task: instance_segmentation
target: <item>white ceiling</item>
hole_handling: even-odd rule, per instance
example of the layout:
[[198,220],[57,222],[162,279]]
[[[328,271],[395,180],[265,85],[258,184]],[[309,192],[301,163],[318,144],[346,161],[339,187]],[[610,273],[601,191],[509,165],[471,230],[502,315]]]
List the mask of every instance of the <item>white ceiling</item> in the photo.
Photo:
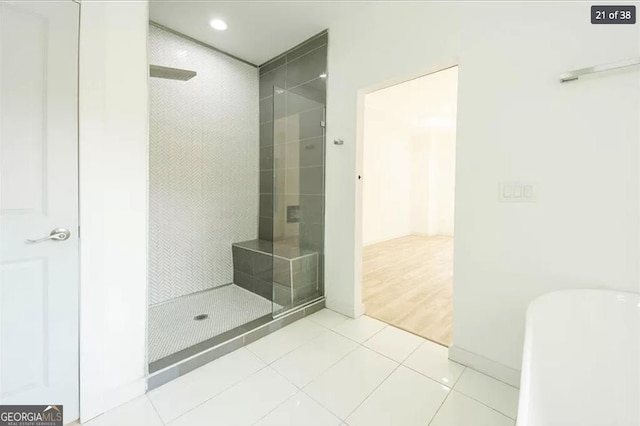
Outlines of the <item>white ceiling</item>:
[[416,128],[451,127],[455,127],[457,108],[457,90],[458,68],[454,67],[367,94],[365,100],[365,108],[378,110],[406,122]]
[[[329,27],[330,20],[338,18],[348,7],[354,8],[354,3],[346,2],[342,4],[333,2],[276,2],[272,1],[196,2],[185,0],[174,0],[170,1],[152,0],[150,7],[150,19],[160,24],[210,45],[256,65],[260,65]],[[224,31],[215,31],[209,25],[209,21],[214,18],[220,18],[228,22],[228,29]]]

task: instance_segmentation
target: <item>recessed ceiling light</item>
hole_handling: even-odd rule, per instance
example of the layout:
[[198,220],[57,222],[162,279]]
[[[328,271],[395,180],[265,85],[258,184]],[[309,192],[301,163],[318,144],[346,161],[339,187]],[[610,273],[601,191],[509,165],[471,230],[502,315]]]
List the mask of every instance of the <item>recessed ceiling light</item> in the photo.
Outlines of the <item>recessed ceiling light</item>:
[[210,26],[214,29],[219,31],[223,31],[227,29],[228,27],[227,23],[224,20],[220,19],[212,19],[210,22]]

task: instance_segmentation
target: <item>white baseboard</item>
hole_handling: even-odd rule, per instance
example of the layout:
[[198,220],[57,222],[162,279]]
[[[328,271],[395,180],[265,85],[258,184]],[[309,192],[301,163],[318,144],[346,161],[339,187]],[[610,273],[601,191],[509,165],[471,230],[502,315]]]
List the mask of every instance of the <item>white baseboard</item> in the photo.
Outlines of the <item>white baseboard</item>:
[[519,388],[520,384],[520,371],[461,348],[452,345],[449,349],[449,359],[458,363],[469,367],[510,385]]
[[341,303],[337,302],[337,304],[334,299],[327,298],[325,302],[325,307],[329,309],[337,312],[344,315],[352,318],[356,318],[364,314],[365,308],[363,303],[361,303],[356,306]]
[[146,379],[143,377],[132,382],[117,388],[104,391],[104,396],[101,401],[95,401],[92,407],[81,411],[81,423],[84,423],[110,410],[128,402],[146,393]]

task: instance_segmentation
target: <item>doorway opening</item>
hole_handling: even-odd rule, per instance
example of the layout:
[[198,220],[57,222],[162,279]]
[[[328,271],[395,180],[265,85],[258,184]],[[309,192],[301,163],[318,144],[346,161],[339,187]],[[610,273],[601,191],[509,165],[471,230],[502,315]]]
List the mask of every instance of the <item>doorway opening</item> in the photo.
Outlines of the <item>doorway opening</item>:
[[363,301],[367,315],[446,346],[452,343],[453,250],[457,93],[458,67],[450,68],[397,84],[365,95],[364,105],[362,237],[363,251]]

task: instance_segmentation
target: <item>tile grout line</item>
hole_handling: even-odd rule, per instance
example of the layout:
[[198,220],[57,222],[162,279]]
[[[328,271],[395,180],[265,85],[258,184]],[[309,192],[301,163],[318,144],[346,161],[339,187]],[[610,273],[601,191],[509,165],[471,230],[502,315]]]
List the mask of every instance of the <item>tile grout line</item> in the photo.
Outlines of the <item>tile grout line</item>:
[[[304,385],[300,390],[302,392],[309,398],[327,411],[341,422],[346,424],[346,419],[343,419],[307,392],[304,389],[348,356],[354,352],[360,347],[363,346],[358,342],[354,341],[351,339],[322,324],[316,322],[310,319],[312,321],[320,326],[324,327],[328,331],[338,336],[348,340],[356,344],[356,345],[353,349],[349,351],[321,373]],[[350,319],[349,317],[345,317],[339,324],[336,324],[336,326]],[[329,309],[329,310],[338,314],[339,315],[343,315],[336,312]]]
[[[507,414],[502,412],[495,408],[488,405],[484,402],[479,400],[472,396],[471,396],[464,392],[454,388],[450,389],[453,391],[454,390],[464,396],[474,401],[475,401],[489,409],[509,419],[515,421],[516,419]],[[517,414],[516,412],[516,416],[517,418]]]
[[288,383],[298,390],[294,394],[275,406],[274,408],[270,410],[256,421],[251,424],[254,425],[258,423],[263,419],[276,410],[282,406],[298,393],[302,390],[296,384],[292,382],[281,374],[274,368],[268,365],[272,371]]
[[[249,378],[253,376],[268,367],[270,366],[266,364],[251,374],[245,377],[241,380],[233,384],[204,401],[200,403],[171,420],[168,424],[170,424],[205,404],[229,390],[237,386]],[[264,362],[259,358],[260,361]]]
[[[461,364],[458,365],[460,365],[464,368],[463,369],[461,373],[457,379],[456,379],[451,388],[454,389],[455,387],[458,383],[462,377],[465,372],[467,371],[468,367],[465,366]],[[454,362],[456,361],[452,361],[450,362]]]
[[158,411],[153,401],[149,396],[149,392],[145,392],[145,396],[150,403],[155,412],[157,416],[160,420],[162,424],[163,425],[167,425],[163,418]]
[[453,388],[451,388],[445,397],[436,411],[433,415],[428,424],[428,426],[430,426],[433,422],[435,418],[436,418],[442,407],[448,399],[452,393],[453,392]]
[[475,372],[488,377],[502,384],[510,387],[517,390],[519,393],[520,389],[521,388],[512,385],[498,378],[491,376],[476,369],[471,367],[466,367],[469,369]]
[[[454,391],[474,401],[496,413],[515,422],[515,418],[479,400],[456,388],[464,374],[469,370],[477,371],[460,364],[464,369],[450,387],[404,364],[426,343],[427,339],[417,346],[405,357],[403,361],[399,362],[365,345],[386,328],[394,325],[386,324],[380,329],[361,343],[340,333],[335,330],[308,317],[300,319],[307,319],[312,323],[320,327],[322,331],[316,336],[310,339],[271,362],[265,361],[247,347],[244,347],[260,361],[263,365],[251,374],[228,386],[166,423],[148,392],[144,395],[150,403],[157,417],[163,425],[168,425],[238,385],[267,368],[274,372],[286,382],[293,386],[296,392],[274,407],[252,424],[256,424],[283,405],[299,392],[303,393],[313,401],[346,424],[348,418],[356,412],[389,378],[393,374],[402,366],[442,386],[450,389],[428,424],[431,425],[452,393]],[[307,393],[305,388],[354,352],[360,348],[367,349],[398,364],[393,369],[375,388],[368,392],[364,399],[343,419]],[[354,348],[348,351],[338,359],[302,386],[299,386],[291,381],[276,369],[273,364],[293,352],[316,340],[327,331],[354,343]],[[346,317],[331,327],[338,327],[350,319]],[[517,390],[514,386],[507,385],[513,388]]]
[[[403,366],[442,386],[448,387],[440,382],[404,364],[427,341],[422,342],[407,355],[403,361],[399,362],[364,345],[390,325],[386,325],[361,343],[341,334],[333,329],[310,318],[304,317],[324,330],[314,337],[271,362],[267,362],[245,346],[263,365],[254,372],[238,381],[226,387],[199,404],[186,411],[167,423],[163,419],[148,392],[145,395],[152,406],[157,416],[163,425],[170,424],[225,392],[237,386],[251,377],[267,368],[274,372],[286,382],[295,387],[296,393],[301,392],[330,413],[335,417],[346,423],[348,418],[364,404],[391,375]],[[395,367],[373,390],[369,392],[363,400],[343,419],[307,393],[305,388],[359,348],[367,349],[396,363]],[[290,380],[273,367],[274,363],[296,350],[316,340],[327,331],[355,343],[354,348],[348,351],[342,356],[305,384],[300,386]],[[463,368],[462,372],[451,386],[447,394],[429,422],[429,426],[437,416],[444,404],[451,395],[453,390],[461,395],[475,401],[483,406],[508,419],[515,420],[514,418],[496,409],[456,388],[462,377],[469,368],[460,364]],[[278,404],[252,424],[255,424],[279,408],[292,398],[295,394]],[[346,317],[331,327],[338,327],[350,318]]]
[[367,395],[345,418],[344,421],[346,422],[348,418],[356,412],[376,391],[382,384],[386,382],[389,378],[401,365],[400,363],[395,363],[397,364],[395,368],[370,392]]
[[[300,390],[302,392],[308,397],[341,421],[341,423],[346,421],[346,418],[344,420],[327,407],[317,400],[311,395],[306,392],[305,389],[308,386],[348,356],[357,350],[359,345],[356,341],[356,346],[341,357],[337,361],[332,364],[321,373],[311,380],[304,385]],[[343,336],[328,328],[328,331],[332,332],[338,336],[342,337],[348,340],[351,340]]]
[[[382,384],[388,380],[390,376],[402,366],[441,386],[448,388],[447,394],[442,401],[440,405],[429,422],[429,426],[453,391],[453,386],[449,387],[430,377],[404,364],[405,361],[411,357],[425,342],[420,344],[400,363],[377,351],[364,345],[368,341],[391,324],[388,324],[360,345],[363,346],[361,347],[368,349],[393,361],[399,363],[388,376],[384,378],[384,380],[378,384],[374,390],[369,393],[365,399],[346,417],[344,421],[357,411],[360,406],[365,403]],[[463,376],[461,372],[456,382]]]
[[[292,385],[300,391],[302,391],[302,388],[300,388],[294,383],[290,381],[285,377],[280,374],[274,367],[270,366],[277,361],[295,350],[296,350],[319,337],[319,335],[309,340],[303,344],[288,352],[275,360],[271,362],[267,362],[249,348],[250,344],[242,347],[246,349],[261,362],[264,364],[262,367],[243,379],[238,382],[233,384],[207,399],[207,400],[193,407],[185,412],[181,414],[171,421],[172,422],[192,411],[216,397],[220,395],[230,389],[238,385],[250,377],[267,368],[269,368],[273,371],[279,376],[283,378],[286,382]],[[259,419],[260,420],[273,411],[285,402],[285,401]],[[323,326],[312,321],[315,324],[322,327],[327,328]],[[161,417],[160,416],[160,420],[165,424]],[[304,317],[299,319],[301,320],[307,318]],[[285,328],[289,325],[283,327],[281,330]],[[269,335],[263,337],[268,337]],[[155,405],[154,408],[155,411]]]
[[504,413],[497,409],[488,405],[487,403],[483,402],[472,396],[463,391],[459,390],[455,388],[465,372],[469,370],[473,371],[495,380],[502,384],[515,388],[519,395],[520,390],[506,383],[492,377],[476,370],[470,367],[464,366],[464,369],[460,376],[452,388],[452,389],[461,394],[477,402],[498,413],[510,419],[515,421],[517,417],[517,407],[516,410],[516,417],[512,417],[508,414]]
[[[298,60],[320,49],[328,47],[328,43],[323,43],[323,44],[306,52],[303,54],[289,61],[287,57],[286,62],[287,67],[290,63],[293,63]],[[313,40],[308,40],[311,41]]]
[[450,386],[439,381],[438,380],[426,375],[423,373],[403,363],[401,363],[402,366],[416,373],[421,375],[423,377],[428,379],[441,386],[443,386],[451,390],[453,390],[453,386]]
[[[453,384],[449,385],[441,382],[425,374],[410,366],[405,364],[406,361],[423,345],[427,342],[435,343],[425,339],[427,341],[422,343],[411,352],[411,354],[400,364],[405,367],[440,385],[448,388],[451,390],[453,390],[455,386],[462,376],[467,367],[457,363],[456,364],[460,365],[463,369],[458,377]],[[455,363],[455,361],[446,360],[450,361]]]
[[[395,368],[369,393],[367,395],[344,419],[334,413],[306,392],[302,391],[308,396],[330,412],[344,423],[348,425],[347,420],[378,388],[380,386],[387,380],[389,376],[398,369],[401,364],[393,360],[391,360],[397,364]],[[360,348],[367,349],[377,354],[379,353],[365,346],[363,344],[388,326],[386,323],[384,327],[383,327],[367,339],[361,343],[341,334],[333,329],[330,329],[332,332],[356,343],[356,347],[351,351],[323,372],[319,377],[349,355]],[[341,322],[341,324],[349,319],[348,317],[346,320]],[[309,384],[313,382],[312,380]],[[391,358],[386,357],[387,359]]]
[[[328,42],[310,50],[295,58],[290,61],[286,58],[288,52],[283,53],[278,57],[274,58],[271,62],[274,62],[284,56],[286,61],[281,65],[270,70],[262,74],[259,74],[259,78],[275,71],[283,67],[287,67],[291,63],[293,63],[299,59],[302,58],[315,51],[328,46]],[[258,69],[262,67],[263,66],[258,66]],[[270,64],[267,61],[266,65]],[[294,51],[297,48],[293,48]],[[285,80],[285,86],[286,84],[286,78]],[[312,38],[309,42],[313,40]]]
[[[284,357],[288,355],[292,352],[296,350],[310,342],[316,340],[320,335],[318,334],[317,336],[313,337],[296,347],[283,354],[272,361],[269,362],[263,359],[257,354],[247,347],[250,345],[245,346],[249,350],[259,359],[264,362],[269,366]],[[285,326],[273,333],[262,337],[264,338],[271,335],[276,333],[276,332],[284,329],[288,326],[294,324],[292,323]],[[293,322],[295,323],[299,322],[307,318],[303,317]],[[256,342],[252,342],[251,344]]]
[[421,342],[417,347],[413,349],[410,353],[401,363],[404,366],[408,368],[411,368],[407,366],[404,363],[422,346],[426,342]]

